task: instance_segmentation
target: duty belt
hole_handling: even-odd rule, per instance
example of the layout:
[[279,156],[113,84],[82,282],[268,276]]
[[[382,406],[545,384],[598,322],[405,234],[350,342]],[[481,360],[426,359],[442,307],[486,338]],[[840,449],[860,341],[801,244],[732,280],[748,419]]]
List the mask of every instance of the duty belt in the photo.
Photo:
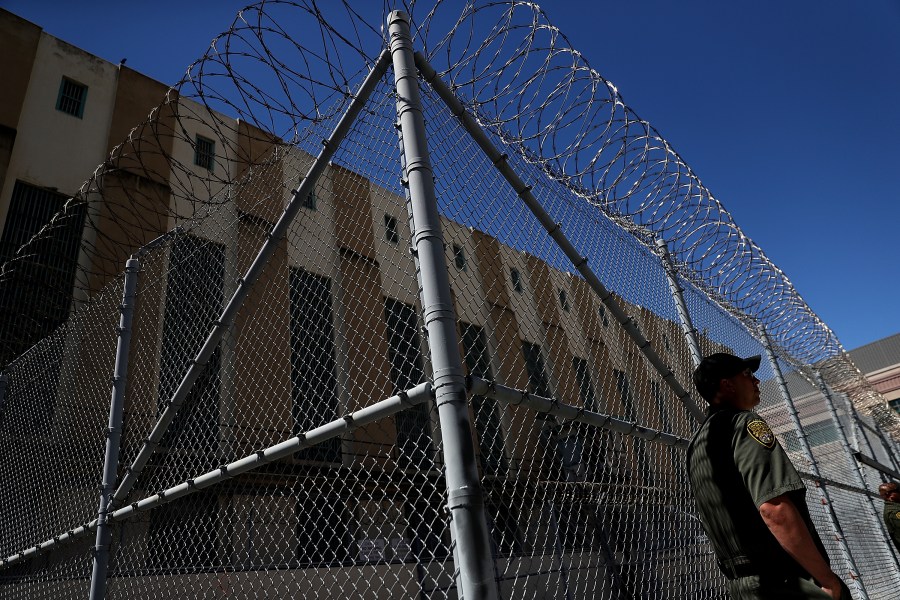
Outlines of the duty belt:
[[760,570],[754,566],[747,557],[740,556],[729,559],[718,560],[718,565],[728,580],[732,580],[743,577],[760,574]]
[[747,556],[738,556],[732,558],[723,560],[717,559],[718,565],[728,580],[734,580],[742,577],[755,576],[769,578],[810,577],[800,566],[795,564],[773,565],[755,565]]

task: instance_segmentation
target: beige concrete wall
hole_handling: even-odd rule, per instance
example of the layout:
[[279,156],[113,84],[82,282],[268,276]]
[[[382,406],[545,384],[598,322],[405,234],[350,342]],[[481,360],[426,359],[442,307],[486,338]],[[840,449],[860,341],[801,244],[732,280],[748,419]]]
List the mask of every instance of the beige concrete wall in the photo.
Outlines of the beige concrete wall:
[[[56,188],[62,193],[73,194],[106,157],[108,133],[116,95],[117,67],[47,34],[42,34],[35,55],[33,67],[18,122],[18,132],[1,198],[8,198],[15,178],[32,184]],[[63,76],[88,87],[82,118],[70,115],[55,108]],[[77,151],[73,147],[73,140],[77,140]]]
[[[19,124],[19,120],[41,35],[41,28],[5,10],[0,7],[0,58],[2,62],[4,81],[3,92],[0,96],[0,190],[4,189],[8,166],[11,158]],[[5,221],[9,203],[8,196],[0,195],[0,232]]]

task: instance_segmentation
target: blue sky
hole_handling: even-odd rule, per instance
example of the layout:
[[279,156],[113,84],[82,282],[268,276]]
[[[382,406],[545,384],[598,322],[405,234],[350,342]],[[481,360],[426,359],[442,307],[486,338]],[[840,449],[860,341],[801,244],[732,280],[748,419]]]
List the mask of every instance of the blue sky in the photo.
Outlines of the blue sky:
[[[756,0],[752,2],[634,0],[615,2],[600,0],[544,0],[543,9],[595,69],[615,85],[628,105],[657,128],[730,212],[741,227],[786,274],[809,305],[831,327],[848,350],[900,331],[900,254],[896,249],[900,223],[900,7],[898,0]],[[191,62],[202,55],[212,39],[230,25],[236,12],[250,1],[120,1],[0,0],[0,6],[32,21],[54,35],[114,63],[127,57],[128,66],[166,83],[176,83]]]

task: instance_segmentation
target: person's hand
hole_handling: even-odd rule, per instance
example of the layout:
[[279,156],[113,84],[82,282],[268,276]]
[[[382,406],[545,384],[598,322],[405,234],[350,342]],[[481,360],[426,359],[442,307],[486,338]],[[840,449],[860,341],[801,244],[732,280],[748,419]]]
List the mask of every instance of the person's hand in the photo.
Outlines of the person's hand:
[[[841,600],[844,598],[850,598],[849,591],[844,583],[833,571],[827,581],[820,582],[821,589],[829,595],[834,600]],[[844,590],[847,590],[847,595],[844,595]]]

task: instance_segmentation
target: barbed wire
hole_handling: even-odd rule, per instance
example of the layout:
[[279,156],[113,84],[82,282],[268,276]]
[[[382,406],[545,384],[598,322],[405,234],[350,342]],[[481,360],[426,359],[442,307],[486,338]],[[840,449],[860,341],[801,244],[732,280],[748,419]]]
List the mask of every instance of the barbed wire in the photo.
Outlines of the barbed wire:
[[[684,277],[766,328],[775,343],[801,364],[822,365],[833,385],[850,395],[857,407],[897,435],[897,421],[849,360],[835,334],[807,305],[784,272],[743,232],[720,201],[653,126],[625,104],[616,87],[596,71],[536,3],[514,1],[385,2],[380,5],[308,0],[265,0],[245,8],[174,87],[147,101],[148,118],[131,130],[64,208],[1,268],[0,295],[8,310],[16,310],[15,302],[69,293],[38,267],[52,250],[55,233],[82,218],[87,221],[75,272],[76,309],[119,273],[127,257],[169,229],[199,219],[206,209],[232,201],[234,194],[254,178],[256,168],[276,159],[277,149],[308,141],[316,125],[343,111],[358,83],[386,43],[385,20],[388,10],[401,9],[411,14],[415,43],[481,124],[546,174],[649,244],[655,238],[663,238]],[[38,309],[27,319],[17,319],[1,337],[3,365],[28,348],[54,325],[52,316]],[[179,142],[197,146],[192,134],[199,126],[216,145],[215,165],[205,170],[172,150]]]

